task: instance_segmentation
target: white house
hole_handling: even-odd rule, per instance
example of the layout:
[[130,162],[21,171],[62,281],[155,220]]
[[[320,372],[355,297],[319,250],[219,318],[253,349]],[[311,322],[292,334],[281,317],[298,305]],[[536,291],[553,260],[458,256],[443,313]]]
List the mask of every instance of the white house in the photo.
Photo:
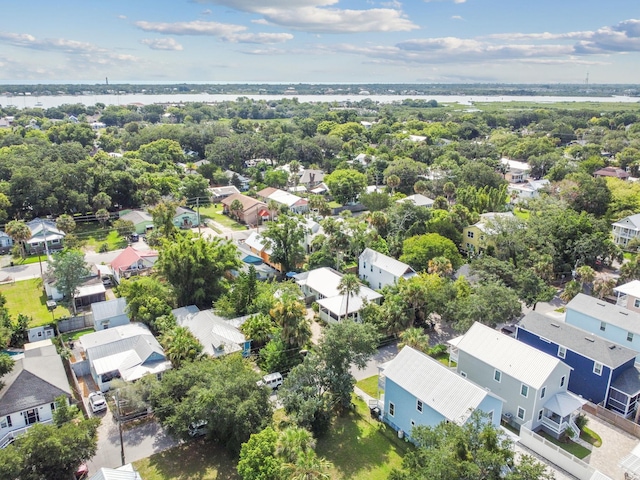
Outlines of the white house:
[[130,320],[126,311],[127,303],[125,297],[115,298],[115,299],[92,303],[91,308],[94,324],[94,329],[97,331],[124,325],[129,324]]
[[500,162],[505,172],[505,179],[510,183],[520,183],[525,182],[529,178],[529,174],[531,169],[528,163],[510,159],[506,158],[501,158]]
[[59,230],[54,222],[44,219],[36,218],[27,223],[31,233],[31,238],[26,241],[28,251],[32,253],[43,252],[49,252],[55,250],[59,250],[63,248],[63,242],[65,235],[61,230]]
[[504,400],[503,417],[510,422],[520,425],[526,425],[532,431],[543,429],[558,439],[569,427],[575,433],[580,432],[573,422],[577,412],[586,401],[567,391],[569,378],[572,369],[561,360],[476,321],[464,336],[451,340],[452,347],[450,359],[457,362],[457,370],[460,375],[487,389]]
[[358,274],[360,279],[367,282],[373,289],[380,289],[388,285],[395,285],[400,278],[409,279],[417,274],[415,270],[410,266],[391,257],[378,252],[367,247],[359,256],[359,265]]
[[416,206],[420,206],[428,208],[432,208],[435,201],[430,198],[420,194],[414,194],[397,200],[396,203],[412,203]]
[[516,203],[520,201],[531,200],[540,196],[540,191],[549,186],[550,184],[549,180],[545,179],[535,180],[529,178],[526,182],[520,183],[512,183],[508,185],[507,190],[509,194],[516,197],[511,202]]
[[15,437],[23,433],[31,426],[36,423],[48,423],[52,421],[56,398],[63,396],[70,400],[72,394],[62,361],[50,339],[45,339],[37,342],[25,344],[24,356],[16,360],[13,369],[2,378],[3,386],[0,390],[0,448],[4,448],[13,441]]
[[616,305],[640,313],[640,280],[634,280],[616,287],[613,290],[617,297]]
[[145,324],[137,323],[130,323],[130,324],[102,330],[82,336],[78,341],[88,361],[91,374],[99,389],[104,392],[109,390],[111,381],[115,378],[121,378],[125,381],[134,381],[150,374],[160,377],[163,373],[171,368],[171,363],[166,357],[162,348]]
[[305,296],[313,298],[318,304],[320,308],[319,312],[320,318],[328,322],[334,322],[349,318],[360,320],[359,312],[362,308],[365,301],[379,303],[383,296],[368,287],[361,285],[358,293],[350,296],[339,294],[339,285],[343,275],[328,267],[323,267],[298,274],[293,277]]
[[300,214],[305,213],[308,209],[308,200],[288,192],[271,187],[268,187],[256,193],[258,197],[267,203],[272,200],[278,204],[287,207],[292,212]]
[[624,218],[612,224],[612,230],[614,243],[625,248],[629,241],[640,236],[640,214],[636,214]]
[[116,468],[110,468],[102,467],[88,480],[142,480],[142,478],[138,471],[130,463]]

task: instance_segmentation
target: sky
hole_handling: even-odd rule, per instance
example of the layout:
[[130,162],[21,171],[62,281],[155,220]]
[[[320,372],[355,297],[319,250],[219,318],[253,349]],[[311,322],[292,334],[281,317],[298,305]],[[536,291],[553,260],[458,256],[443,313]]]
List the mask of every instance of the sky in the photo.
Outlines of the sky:
[[577,83],[631,83],[640,83],[640,1],[634,0],[297,0],[0,0],[0,83],[105,83],[154,82],[372,83]]

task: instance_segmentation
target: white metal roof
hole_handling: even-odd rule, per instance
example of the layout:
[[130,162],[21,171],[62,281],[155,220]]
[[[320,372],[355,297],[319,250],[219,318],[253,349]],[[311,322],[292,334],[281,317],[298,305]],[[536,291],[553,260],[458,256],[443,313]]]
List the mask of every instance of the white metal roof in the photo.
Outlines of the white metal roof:
[[397,277],[401,277],[409,273],[416,274],[415,270],[407,264],[369,248],[366,248],[361,254],[359,258],[361,262],[364,261],[389,273]]
[[387,379],[392,381],[442,415],[448,420],[459,425],[463,425],[472,413],[487,396],[497,397],[474,383],[460,376],[434,359],[410,347],[405,346],[395,358],[385,365],[384,374]]
[[634,280],[614,288],[613,291],[623,294],[630,295],[637,298],[640,298],[640,280]]
[[560,365],[564,365],[569,372],[570,368],[557,359],[539,350],[476,321],[457,345],[458,350],[467,354],[499,370],[505,374],[537,389],[543,386],[552,372]]
[[126,309],[127,303],[125,297],[120,297],[115,299],[93,303],[91,307],[94,319],[94,322],[115,317],[122,315],[126,315]]
[[212,310],[198,311],[197,307],[193,306],[189,306],[174,310],[173,312],[179,325],[189,329],[203,346],[205,352],[211,356],[215,356],[219,355],[218,349],[224,347],[224,354],[242,350],[245,342],[246,338],[238,328],[248,316],[232,320],[226,320],[215,315]]

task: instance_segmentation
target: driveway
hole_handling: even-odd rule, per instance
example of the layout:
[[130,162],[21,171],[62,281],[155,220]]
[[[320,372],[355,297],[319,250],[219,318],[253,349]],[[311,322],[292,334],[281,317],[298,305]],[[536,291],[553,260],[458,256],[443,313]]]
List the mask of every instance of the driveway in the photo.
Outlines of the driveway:
[[398,351],[396,342],[379,348],[376,354],[368,361],[366,366],[364,369],[360,370],[354,366],[351,367],[351,373],[357,381],[376,375],[378,375],[378,366],[391,360],[397,355]]
[[[124,453],[125,459],[124,463],[130,463],[147,457],[177,445],[179,442],[166,434],[157,421],[153,420],[148,421],[135,425],[131,423],[123,425]],[[120,441],[118,427],[110,410],[107,410],[98,429],[98,443],[96,455],[87,463],[90,475],[94,474],[102,467],[114,468],[122,465]]]

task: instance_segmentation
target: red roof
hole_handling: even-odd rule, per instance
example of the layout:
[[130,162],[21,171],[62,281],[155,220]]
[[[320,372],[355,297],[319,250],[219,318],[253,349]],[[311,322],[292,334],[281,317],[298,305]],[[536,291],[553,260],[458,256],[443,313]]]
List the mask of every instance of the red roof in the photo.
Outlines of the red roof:
[[269,212],[267,210],[263,209],[261,210],[260,210],[258,214],[262,217],[266,217],[270,216]]
[[146,251],[136,251],[133,247],[129,246],[121,253],[111,262],[111,266],[114,271],[119,271],[128,269],[131,265],[143,258],[150,257],[155,257],[159,254],[155,251],[150,250]]

